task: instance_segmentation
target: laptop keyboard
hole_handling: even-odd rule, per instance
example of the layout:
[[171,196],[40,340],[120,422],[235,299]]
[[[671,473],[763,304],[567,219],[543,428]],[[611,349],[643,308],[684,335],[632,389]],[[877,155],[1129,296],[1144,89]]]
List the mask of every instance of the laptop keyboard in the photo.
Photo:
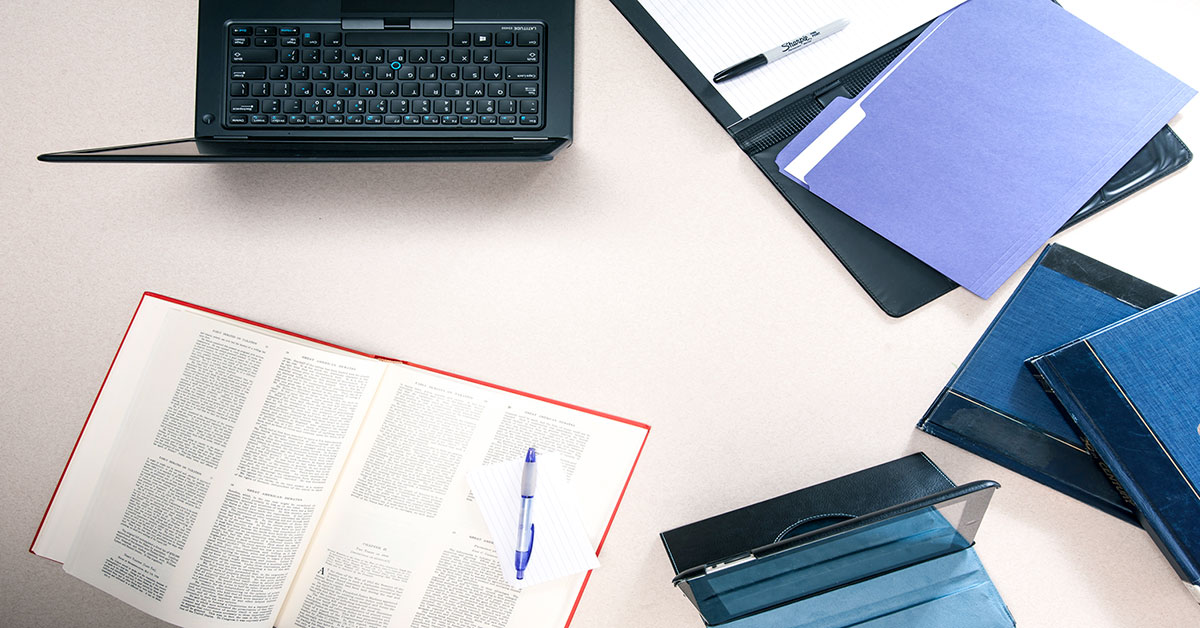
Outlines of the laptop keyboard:
[[302,128],[332,130],[536,129],[543,126],[545,29],[542,24],[461,25],[454,31],[385,30],[341,31],[338,25],[262,25],[230,24],[227,109],[224,118],[226,128]]

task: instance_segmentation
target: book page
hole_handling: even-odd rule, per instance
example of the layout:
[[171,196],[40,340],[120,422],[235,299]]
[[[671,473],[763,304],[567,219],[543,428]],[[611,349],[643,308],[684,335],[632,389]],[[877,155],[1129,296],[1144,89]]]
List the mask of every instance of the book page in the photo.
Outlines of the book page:
[[598,548],[648,431],[645,427],[613,420],[402,364],[390,365],[380,390],[276,624],[280,628],[442,628],[450,616],[456,625],[490,628],[565,625],[587,574],[582,573],[519,590],[504,581],[488,529],[466,483],[467,471],[481,465],[522,458],[529,446],[560,453],[564,475],[578,498],[588,538]]
[[270,627],[385,369],[384,363],[177,306],[166,313],[130,399],[107,462],[64,566],[69,573],[156,617],[188,627]]
[[[747,118],[894,40],[960,4],[963,0],[907,0],[900,2],[885,0],[745,0],[734,2],[715,0],[639,0],[647,12],[741,117]],[[711,81],[716,73],[840,19],[847,19],[850,23],[845,29],[788,55],[779,60],[718,84]]]

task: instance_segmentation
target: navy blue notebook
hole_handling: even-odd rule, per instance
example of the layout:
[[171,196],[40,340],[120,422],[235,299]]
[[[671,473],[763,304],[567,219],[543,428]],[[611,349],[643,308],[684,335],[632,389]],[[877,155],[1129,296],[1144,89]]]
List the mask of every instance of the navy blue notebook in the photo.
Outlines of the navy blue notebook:
[[1030,365],[1136,508],[1143,525],[1200,602],[1200,428],[1200,289],[1173,299],[1096,331],[1049,353],[1030,359]]
[[1174,295],[1066,247],[1054,244],[1047,247],[916,427],[1132,523],[1136,523],[1136,516],[1085,448],[1083,441],[1024,365],[1025,360],[1170,298]]

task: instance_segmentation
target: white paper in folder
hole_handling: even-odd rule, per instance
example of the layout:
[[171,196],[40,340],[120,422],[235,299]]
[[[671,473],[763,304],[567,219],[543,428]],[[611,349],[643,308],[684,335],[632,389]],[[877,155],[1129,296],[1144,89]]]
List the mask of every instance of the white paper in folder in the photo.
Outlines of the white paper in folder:
[[839,19],[847,19],[850,23],[845,29],[779,60],[714,86],[740,117],[746,118],[885,45],[958,5],[961,0],[639,0],[644,8],[710,83],[717,72]]

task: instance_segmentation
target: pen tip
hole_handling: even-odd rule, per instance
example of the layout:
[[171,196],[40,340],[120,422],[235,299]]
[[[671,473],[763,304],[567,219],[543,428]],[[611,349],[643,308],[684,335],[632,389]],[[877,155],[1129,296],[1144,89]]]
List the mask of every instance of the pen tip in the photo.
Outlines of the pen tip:
[[525,462],[536,462],[536,451],[534,447],[530,447],[527,452],[525,459]]

